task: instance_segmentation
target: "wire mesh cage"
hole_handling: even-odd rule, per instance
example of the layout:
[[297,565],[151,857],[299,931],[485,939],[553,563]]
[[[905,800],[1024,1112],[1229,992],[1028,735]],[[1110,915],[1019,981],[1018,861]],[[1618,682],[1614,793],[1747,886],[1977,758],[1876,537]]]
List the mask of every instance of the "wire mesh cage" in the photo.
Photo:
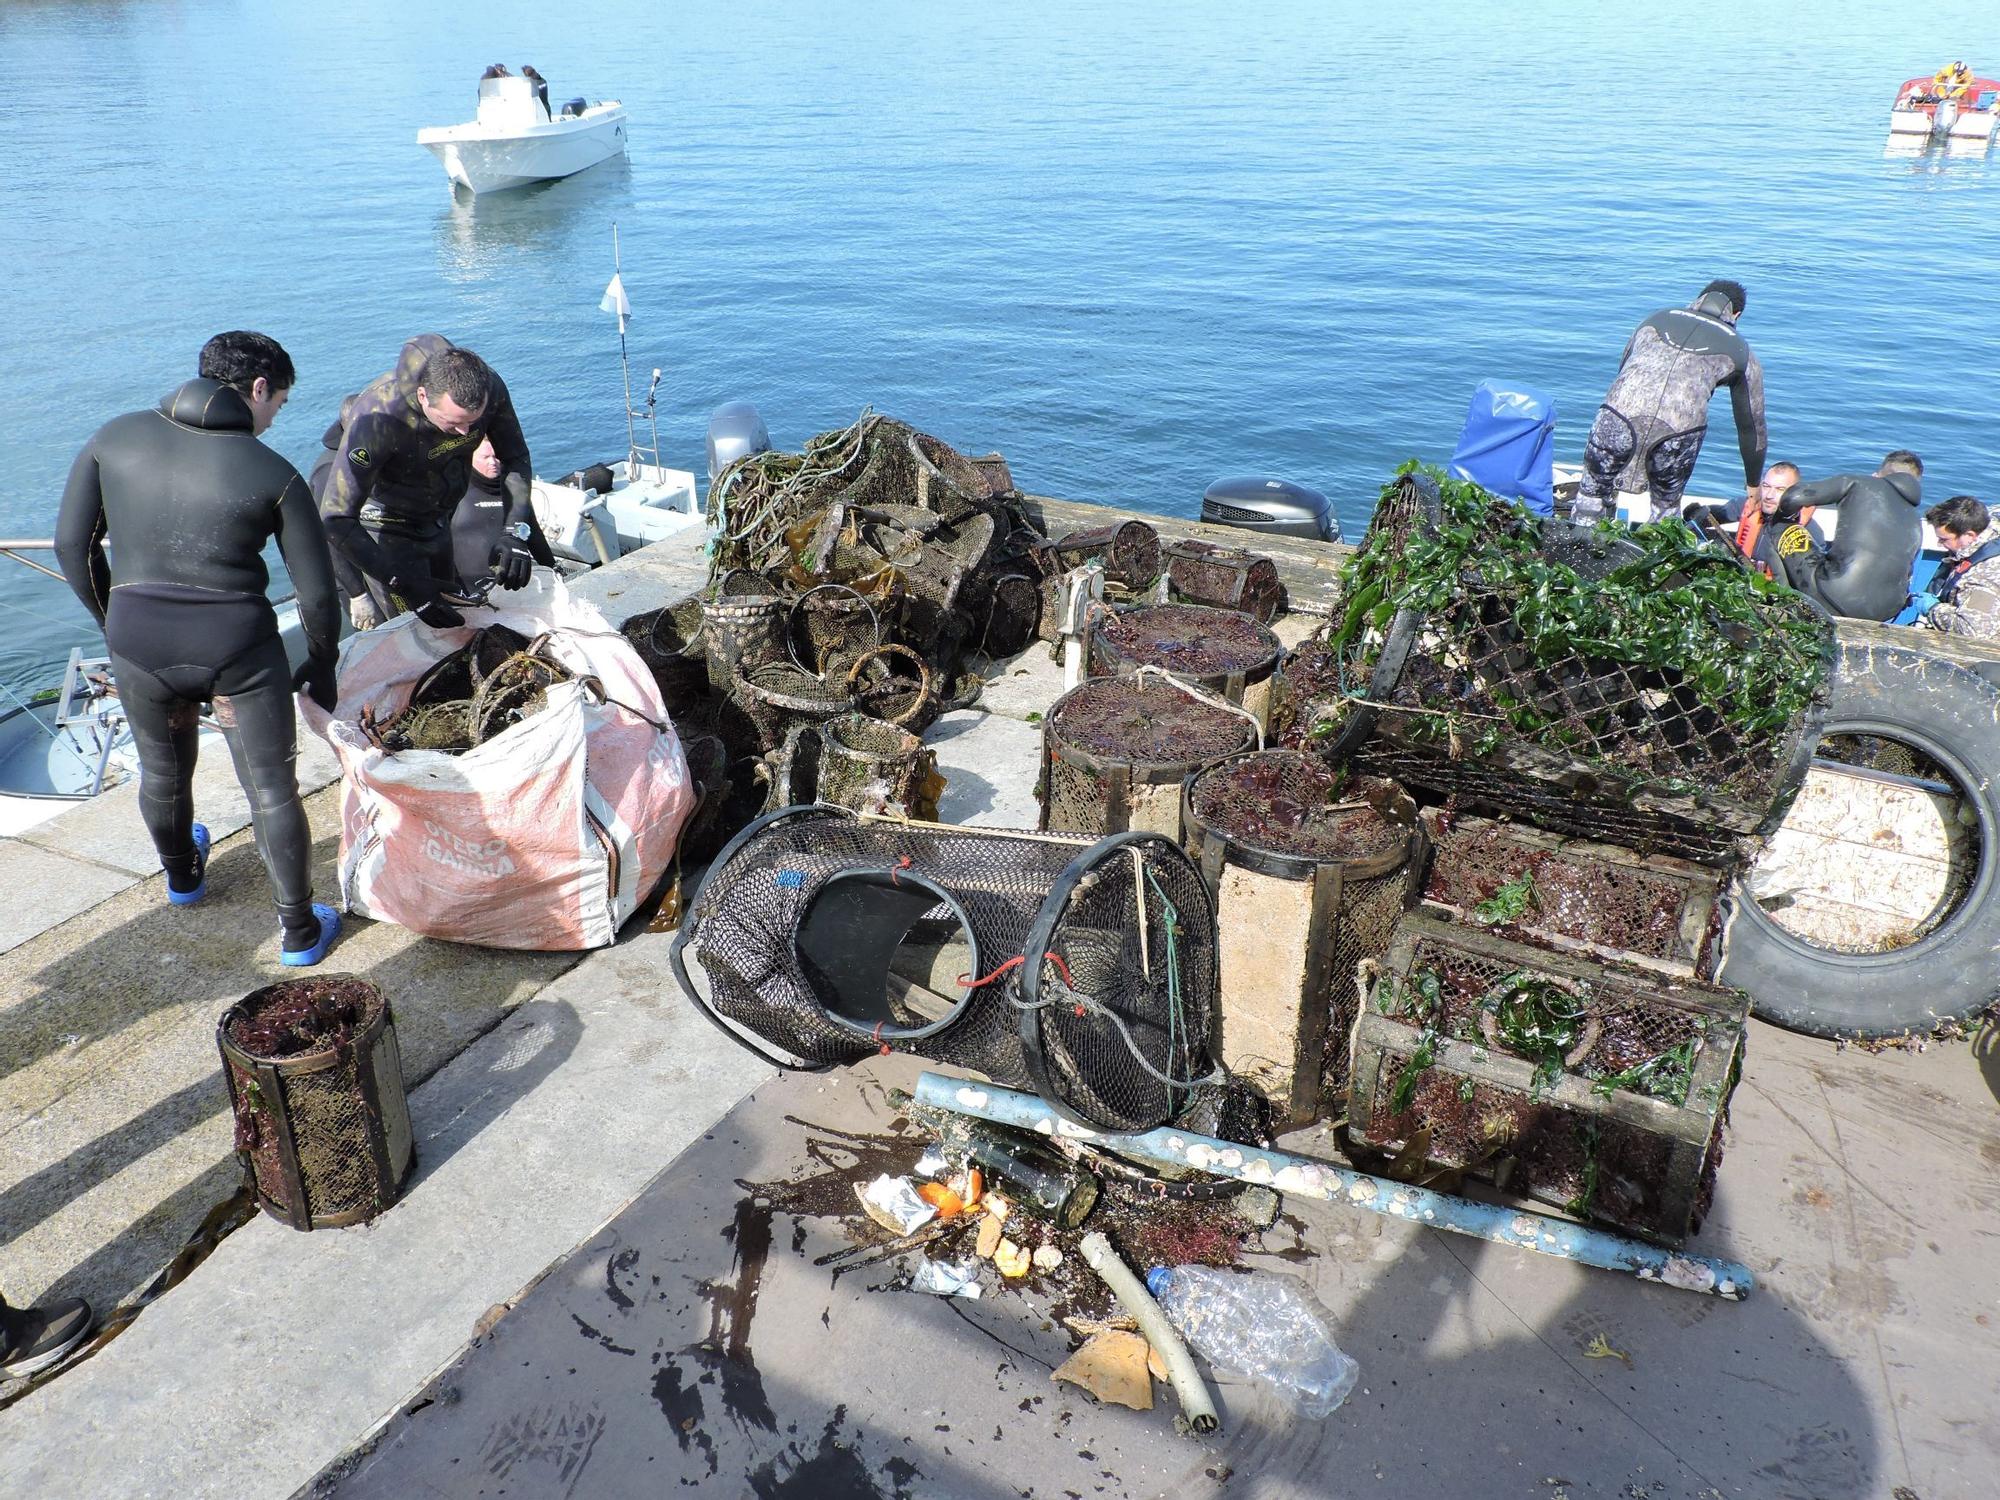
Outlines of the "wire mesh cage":
[[[1742,842],[1775,828],[1795,795],[1819,736],[1834,660],[1833,623],[1816,604],[1751,574],[1729,556],[1699,547],[1676,521],[1643,533],[1642,544],[1602,531],[1541,518],[1460,485],[1447,511],[1431,478],[1412,472],[1386,492],[1348,574],[1352,596],[1332,634],[1337,696],[1308,727],[1336,762],[1357,756],[1410,782],[1560,831],[1714,863],[1733,863],[1747,852]],[[1581,634],[1578,600],[1599,612]]]
[[1179,601],[1219,608],[1239,610],[1268,625],[1284,608],[1285,592],[1273,560],[1239,548],[1228,548],[1192,539],[1182,539],[1165,548],[1164,559],[1171,597]]
[[1272,678],[1283,649],[1272,631],[1243,613],[1193,605],[1171,604],[1101,612],[1092,617],[1089,633],[1088,658],[1090,676],[1124,675],[1151,666],[1245,707],[1263,725],[1268,723]]
[[711,690],[702,643],[702,617],[700,600],[692,599],[632,616],[620,625],[621,632],[646,664],[660,690],[663,704],[671,717],[678,718]]
[[945,781],[936,768],[936,754],[916,735],[892,723],[857,712],[843,713],[811,728],[794,727],[772,762],[770,804],[773,809],[819,801],[852,811],[933,820]]
[[811,727],[856,707],[855,695],[847,684],[830,681],[787,662],[775,662],[735,674],[732,696],[754,728],[759,749],[766,753],[782,745],[793,726]]
[[1310,753],[1277,749],[1235,755],[1198,773],[1185,786],[1185,847],[1200,868],[1217,905],[1222,986],[1220,1045],[1223,1065],[1269,1100],[1278,1123],[1302,1127],[1344,1104],[1348,1047],[1358,1007],[1357,971],[1386,952],[1397,921],[1414,902],[1424,843],[1413,802],[1390,780],[1339,776]]
[[1212,760],[1253,747],[1259,730],[1247,713],[1204,698],[1165,674],[1150,671],[1123,676],[1089,679],[1057,700],[1043,719],[1040,827],[1067,832],[1100,833],[1147,830],[1178,840],[1181,832],[1181,785],[1187,776]]
[[[1038,1092],[1072,1118],[1098,1129],[1137,1130],[1162,1125],[1218,1077],[1209,1060],[1217,991],[1213,912],[1197,871],[1174,844],[1151,834],[1125,834],[1102,840],[862,818],[828,807],[783,809],[748,826],[719,856],[692,902],[671,959],[689,997],[738,1040],[782,1067],[831,1067],[884,1049],[908,1051]],[[706,994],[696,986],[686,962],[691,948],[707,978]]]
[[1510,937],[1705,980],[1713,977],[1721,931],[1720,874],[1712,868],[1662,855],[1643,855],[1612,845],[1567,838],[1529,827],[1429,809],[1422,816],[1434,850],[1424,885],[1424,903],[1447,917]]
[[1128,590],[1147,589],[1158,577],[1162,568],[1162,550],[1157,530],[1143,521],[1129,520],[1071,531],[1051,545],[1059,569],[1066,571],[1094,560],[1104,563],[1106,581]]
[[728,691],[736,674],[781,661],[786,658],[785,630],[791,603],[753,574],[736,570],[723,576],[712,596],[701,601],[702,635],[709,682],[718,691]]
[[1655,1240],[1676,1244],[1697,1230],[1712,1198],[1730,1096],[1739,1075],[1749,1000],[1737,991],[1516,943],[1417,912],[1402,919],[1354,1034],[1348,1136],[1359,1147],[1417,1154],[1436,1166],[1476,1171],[1504,1187]]
[[247,1179],[265,1212],[299,1230],[365,1223],[395,1203],[416,1162],[395,1026],[388,1003],[376,986],[353,975],[326,975],[280,982],[249,994],[222,1015],[216,1033],[235,1123],[235,1143]]

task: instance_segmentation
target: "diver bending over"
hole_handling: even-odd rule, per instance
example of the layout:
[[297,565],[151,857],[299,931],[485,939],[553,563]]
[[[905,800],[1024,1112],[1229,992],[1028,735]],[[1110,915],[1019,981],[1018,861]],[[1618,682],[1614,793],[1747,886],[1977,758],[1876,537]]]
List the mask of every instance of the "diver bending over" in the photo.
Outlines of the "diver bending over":
[[1712,281],[1690,307],[1664,309],[1645,319],[1628,342],[1619,371],[1592,423],[1584,455],[1584,472],[1571,513],[1579,522],[1601,519],[1612,507],[1615,491],[1649,492],[1655,517],[1676,514],[1706,433],[1708,404],[1718,386],[1729,385],[1745,476],[1745,496],[1754,502],[1763,470],[1767,442],[1761,366],[1735,326],[1747,299],[1742,286],[1732,281]]
[[[1783,494],[1776,517],[1787,524],[1776,547],[1791,587],[1818,600],[1834,615],[1885,622],[1902,610],[1923,539],[1920,514],[1922,461],[1913,451],[1897,450],[1887,454],[1873,476],[1844,475],[1793,485]],[[1822,548],[1798,522],[1805,510],[1839,508],[1838,526],[1831,543]]]
[[[165,869],[172,903],[190,904],[204,895],[208,832],[193,820],[192,790],[201,704],[212,702],[251,808],[254,835],[274,890],[281,920],[281,961],[291,966],[318,963],[339,931],[337,913],[311,900],[311,837],[296,781],[295,685],[332,710],[339,614],[328,544],[305,482],[290,463],[258,441],[287,400],[295,369],[281,345],[259,333],[219,333],[201,349],[198,378],[181,385],[153,409],[117,417],[94,433],[73,466],[61,504],[55,544],[65,578],[105,633],[121,706],[132,727],[141,763],[140,811]],[[280,639],[261,551],[274,535],[294,584],[309,654],[295,678]]]
[[410,609],[436,629],[461,624],[464,618],[442,597],[454,584],[451,516],[468,487],[473,451],[489,439],[500,464],[502,543],[491,571],[504,588],[521,588],[532,577],[530,456],[505,384],[477,355],[429,333],[406,343],[396,368],[347,400],[323,440],[326,451],[313,466],[311,488],[320,509],[354,625],[364,629]]

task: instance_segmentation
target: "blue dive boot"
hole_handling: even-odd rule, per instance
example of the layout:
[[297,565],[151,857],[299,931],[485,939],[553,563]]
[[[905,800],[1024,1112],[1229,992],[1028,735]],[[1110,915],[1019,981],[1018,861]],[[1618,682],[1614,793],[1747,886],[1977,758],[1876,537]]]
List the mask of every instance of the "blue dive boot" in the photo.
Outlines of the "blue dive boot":
[[205,894],[206,882],[206,865],[211,843],[210,833],[203,824],[195,823],[192,828],[192,838],[197,852],[199,877],[195,886],[189,891],[175,891],[170,878],[168,885],[168,896],[170,903],[177,905],[189,905],[200,901]]
[[284,947],[284,934],[280,932],[280,963],[285,966],[302,967],[316,965],[322,961],[336,940],[341,930],[341,916],[330,905],[314,902],[312,909],[320,924],[320,937],[315,945],[307,949],[293,950]]

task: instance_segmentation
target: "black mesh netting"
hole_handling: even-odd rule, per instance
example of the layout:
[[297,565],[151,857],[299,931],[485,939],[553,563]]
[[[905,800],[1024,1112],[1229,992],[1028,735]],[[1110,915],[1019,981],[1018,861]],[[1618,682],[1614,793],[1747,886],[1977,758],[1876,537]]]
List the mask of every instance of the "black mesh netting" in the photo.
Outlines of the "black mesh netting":
[[1112,805],[1132,795],[1135,782],[1158,787],[1174,811],[1182,778],[1205,763],[1251,746],[1257,726],[1242,713],[1192,696],[1171,680],[1155,674],[1090,679],[1057,700],[1044,721],[1047,760],[1043,790],[1044,827],[1089,833],[1123,827],[1131,808]]
[[[1700,548],[1677,522],[1642,529],[1632,540],[1531,515],[1466,486],[1452,486],[1444,503],[1432,479],[1410,473],[1388,490],[1346,575],[1351,597],[1329,629],[1333,657],[1306,665],[1328,697],[1291,716],[1337,760],[1356,756],[1415,785],[1464,797],[1560,831],[1604,838],[1602,816],[1617,818],[1615,842],[1716,862],[1736,857],[1739,837],[1772,828],[1799,785],[1818,732],[1835,651],[1831,620],[1808,600],[1754,576],[1727,556]],[[1786,669],[1769,692],[1760,686],[1779,663]],[[1791,711],[1773,710],[1789,694]]]
[[1676,966],[1705,978],[1710,972],[1719,878],[1715,871],[1676,860],[1643,861],[1613,846],[1561,839],[1512,825],[1470,817],[1437,819],[1432,838],[1434,852],[1424,889],[1425,900],[1451,909],[1459,918],[1530,940],[1564,940]]
[[1243,549],[1227,548],[1191,539],[1176,542],[1164,551],[1170,590],[1175,598],[1199,605],[1242,611],[1267,625],[1282,609],[1285,595],[1274,561]]
[[1106,676],[1150,665],[1201,685],[1223,687],[1233,678],[1247,683],[1264,680],[1274,670],[1282,648],[1270,630],[1243,613],[1194,605],[1170,604],[1137,608],[1099,615],[1091,626],[1089,660],[1091,675]]
[[1144,834],[1101,841],[866,820],[817,807],[789,810],[751,825],[705,879],[673,950],[676,970],[699,1004],[684,958],[691,946],[708,978],[708,1005],[722,1018],[809,1065],[836,1065],[886,1046],[973,1070],[1011,1086],[1038,1088],[1052,1103],[1097,1128],[1131,1130],[1155,1127],[1178,1114],[1213,1071],[1208,1059],[1216,996],[1213,912],[1198,876],[1174,844]]

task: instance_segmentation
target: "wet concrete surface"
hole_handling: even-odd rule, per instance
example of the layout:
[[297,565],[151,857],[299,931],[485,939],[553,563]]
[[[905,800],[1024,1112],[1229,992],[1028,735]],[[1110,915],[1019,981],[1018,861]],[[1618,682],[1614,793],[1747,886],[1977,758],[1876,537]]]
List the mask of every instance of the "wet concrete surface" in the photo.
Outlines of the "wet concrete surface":
[[[1868,1057],[1759,1028],[1716,1214],[1695,1248],[1746,1259],[1763,1278],[1756,1296],[1734,1305],[1334,1207],[1293,1200],[1245,1263],[1308,1280],[1363,1374],[1353,1399],[1325,1422],[1298,1419],[1262,1387],[1222,1378],[1223,1433],[1202,1441],[1174,1433],[1172,1392],[1159,1385],[1151,1413],[1107,1407],[1049,1375],[1072,1347],[1047,1289],[1001,1290],[994,1275],[977,1303],[902,1290],[914,1257],[870,1263],[850,1247],[879,1233],[848,1213],[852,1182],[913,1163],[922,1138],[902,1138],[885,1086],[907,1086],[917,1067],[900,1057],[834,1075],[782,1075],[746,1099],[395,1417],[369,1447],[332,1468],[306,1492],[315,1497],[611,1497],[682,1492],[763,1497],[1110,1497],[1390,1495],[1825,1500],[1989,1495],[2000,1444],[1987,1415],[2000,1363],[1990,1265],[1997,1116],[1971,1054]],[[1909,1171],[1908,1149],[1926,1137],[1929,1180]]]

